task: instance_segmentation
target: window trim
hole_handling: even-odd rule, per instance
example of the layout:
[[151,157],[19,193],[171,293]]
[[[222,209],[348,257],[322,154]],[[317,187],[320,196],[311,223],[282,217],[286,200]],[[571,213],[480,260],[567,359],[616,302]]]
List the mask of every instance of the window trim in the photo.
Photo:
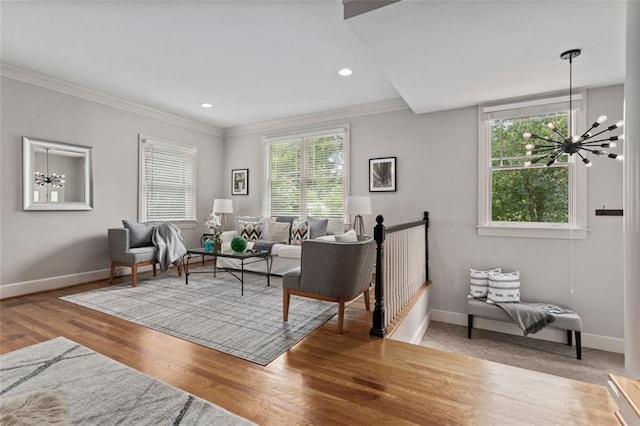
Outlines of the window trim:
[[182,148],[187,152],[194,153],[195,162],[193,166],[195,179],[194,183],[195,189],[194,193],[193,206],[196,217],[194,219],[176,220],[170,221],[181,229],[187,229],[196,228],[198,223],[197,215],[198,197],[198,185],[197,178],[198,174],[197,169],[198,164],[197,151],[197,146],[178,142],[171,140],[140,134],[138,140],[139,144],[138,191],[138,221],[143,222],[147,222],[146,189],[144,184],[146,175],[145,172],[145,166],[144,143],[153,143],[161,145],[165,145]]
[[[569,220],[568,224],[552,223],[520,222],[499,222],[491,220],[491,180],[492,176],[491,159],[491,132],[489,123],[490,118],[485,117],[487,113],[512,111],[569,101],[569,96],[547,96],[501,102],[478,106],[478,220],[477,231],[479,236],[564,239],[586,239],[588,231],[587,224],[587,182],[586,167],[579,167],[574,156],[570,156],[568,169],[569,175]],[[575,129],[585,128],[587,112],[587,105],[586,92],[583,91],[571,99],[580,101],[580,106],[573,105],[572,118],[573,131],[570,133],[575,134]]]
[[262,136],[262,191],[261,210],[264,217],[269,216],[269,188],[268,173],[269,169],[268,146],[271,143],[276,143],[280,141],[317,137],[332,133],[344,133],[343,146],[344,169],[343,180],[344,184],[343,193],[343,204],[342,221],[346,221],[346,216],[344,211],[344,207],[347,198],[350,194],[350,153],[350,123],[336,124],[329,127],[312,128],[301,130],[293,130],[289,132],[281,132]]

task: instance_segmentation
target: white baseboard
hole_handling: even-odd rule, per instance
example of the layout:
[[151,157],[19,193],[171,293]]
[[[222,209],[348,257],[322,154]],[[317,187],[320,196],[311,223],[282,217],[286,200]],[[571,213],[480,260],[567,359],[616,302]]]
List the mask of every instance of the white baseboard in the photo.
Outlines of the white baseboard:
[[[624,339],[598,335],[582,332],[582,346],[589,348],[624,354]],[[522,336],[522,331],[516,324],[500,321],[492,320],[476,316],[474,316],[474,328],[500,332],[509,334]],[[467,314],[433,309],[429,313],[430,320],[438,321],[458,325],[467,326]],[[537,339],[551,341],[562,343],[566,343],[566,331],[550,328],[546,328],[535,334],[531,334],[527,337]]]
[[8,284],[0,286],[0,299],[4,299],[14,297],[72,286],[93,281],[105,279],[109,277],[109,269],[100,270],[60,276]]
[[[100,280],[108,279],[110,270],[108,269],[99,270],[46,278],[28,281],[0,285],[0,300],[30,294],[58,289]],[[115,276],[131,275],[131,269],[126,267],[116,267]],[[151,265],[147,265],[138,268],[138,272],[145,272],[153,270]],[[172,264],[170,268],[175,268]]]

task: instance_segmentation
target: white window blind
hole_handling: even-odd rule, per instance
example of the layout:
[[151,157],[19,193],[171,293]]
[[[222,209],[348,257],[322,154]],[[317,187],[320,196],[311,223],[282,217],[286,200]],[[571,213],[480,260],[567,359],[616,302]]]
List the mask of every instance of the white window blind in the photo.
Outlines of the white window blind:
[[196,221],[196,192],[197,184],[196,180],[197,152],[197,147],[140,136],[140,179],[139,183],[140,211],[140,221],[170,221],[174,222],[185,221]]
[[273,138],[263,138],[264,146],[264,166],[263,215],[272,217],[283,216],[337,218],[344,218],[344,202],[348,183],[347,179],[348,127],[336,128],[298,135],[290,135]]

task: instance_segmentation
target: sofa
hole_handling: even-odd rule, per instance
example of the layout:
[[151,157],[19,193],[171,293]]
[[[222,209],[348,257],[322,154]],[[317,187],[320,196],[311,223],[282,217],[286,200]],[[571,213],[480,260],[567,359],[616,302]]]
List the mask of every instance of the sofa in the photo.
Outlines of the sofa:
[[[271,218],[253,217],[236,217],[236,229],[222,232],[221,237],[223,250],[231,250],[230,245],[232,239],[239,236],[247,239],[247,250],[264,249],[271,251],[271,263],[270,274],[283,276],[287,271],[299,267],[303,241],[313,239],[349,242],[358,240],[355,231],[344,232],[344,225],[340,219],[309,218],[301,219],[286,217]],[[217,267],[232,269],[240,269],[240,261],[232,258],[217,258]],[[245,263],[245,270],[255,272],[266,273],[266,262]]]

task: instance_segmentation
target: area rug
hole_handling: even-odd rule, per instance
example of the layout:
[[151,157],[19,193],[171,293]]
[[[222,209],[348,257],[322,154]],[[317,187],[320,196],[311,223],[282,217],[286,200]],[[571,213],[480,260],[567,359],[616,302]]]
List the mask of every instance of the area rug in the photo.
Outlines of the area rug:
[[[60,396],[70,424],[97,425],[193,425],[199,424],[232,425],[252,425],[249,421],[213,404],[168,385],[63,337],[60,337],[0,356],[0,398],[3,407],[11,406],[4,401],[46,393]],[[13,409],[13,416],[24,416]],[[39,423],[16,423],[21,424],[43,424]]]
[[240,294],[240,282],[228,273],[218,273],[215,279],[212,274],[189,274],[189,284],[185,285],[184,277],[165,277],[143,280],[134,288],[130,284],[107,287],[92,291],[63,297],[61,299],[109,314],[189,341],[263,365],[272,361],[336,314],[336,304],[302,297],[291,297],[288,322],[282,321],[282,293],[281,278],[272,276],[270,288],[266,284],[266,277],[258,274],[245,273],[244,296]]

